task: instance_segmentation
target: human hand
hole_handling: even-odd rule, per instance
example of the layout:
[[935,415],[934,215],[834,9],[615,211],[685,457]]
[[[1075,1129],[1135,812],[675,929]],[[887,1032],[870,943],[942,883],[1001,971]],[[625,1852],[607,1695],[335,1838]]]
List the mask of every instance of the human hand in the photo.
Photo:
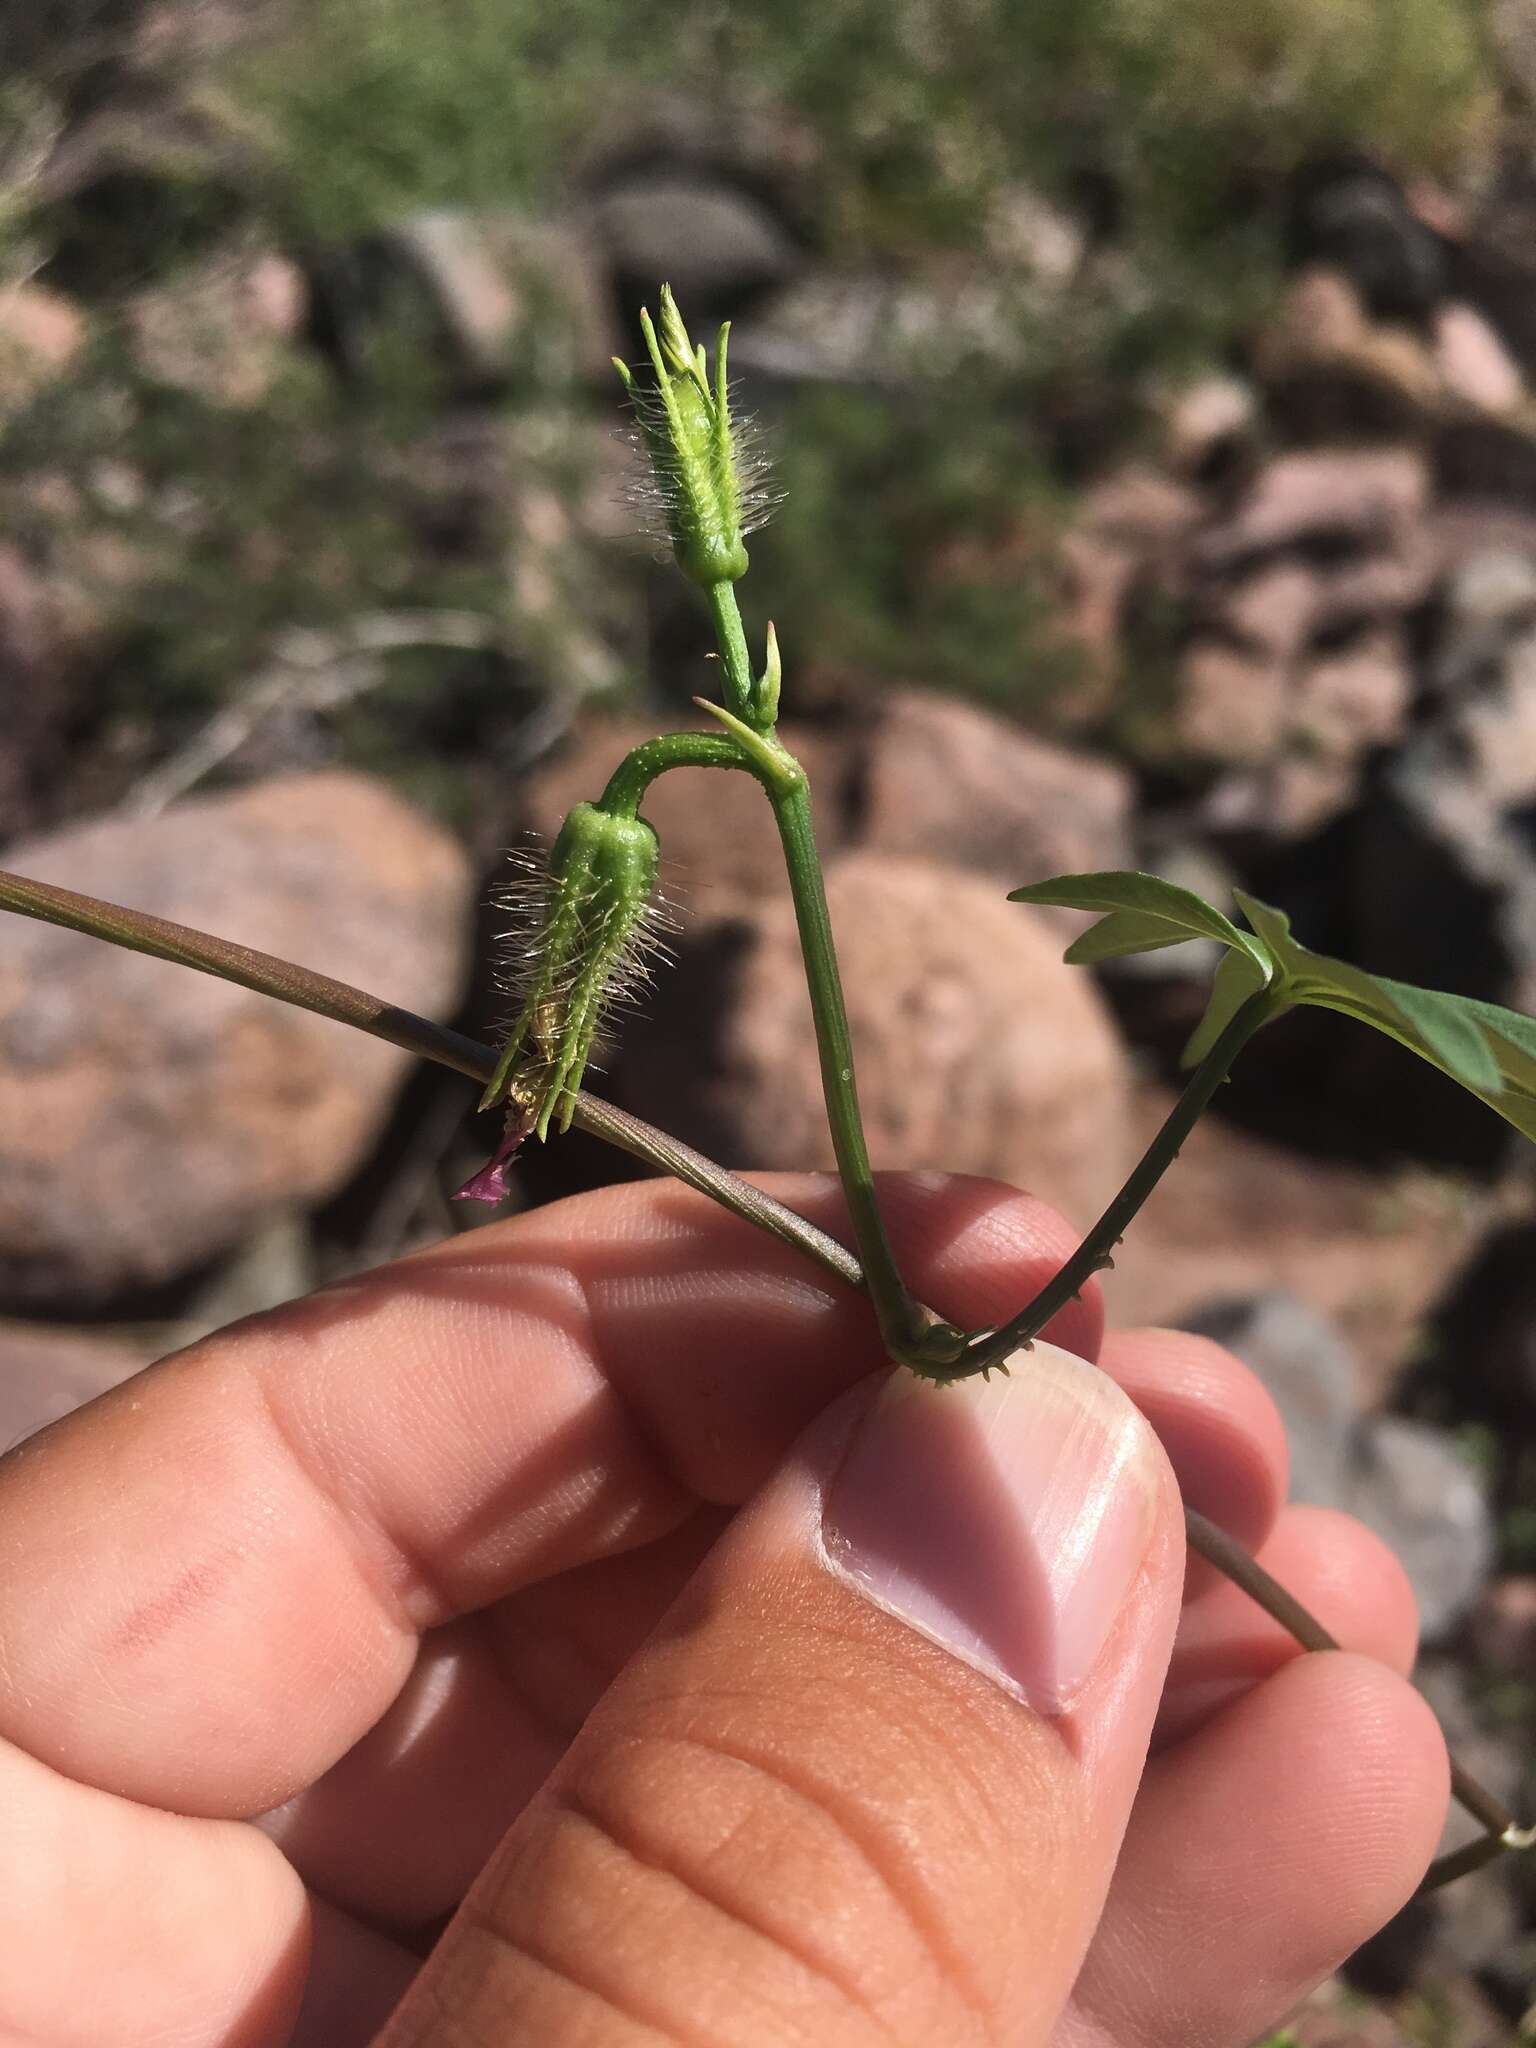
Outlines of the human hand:
[[[1398,1565],[1358,1524],[1318,1510],[1286,1509],[1279,1421],[1252,1375],[1202,1339],[1101,1332],[1092,1294],[1052,1326],[1056,1343],[1101,1361],[1159,1433],[1163,1451],[1108,1382],[1044,1348],[1009,1378],[941,1390],[872,1379],[882,1361],[867,1305],[820,1280],[795,1254],[680,1188],[649,1182],[566,1203],[470,1235],[215,1335],[21,1446],[0,1464],[0,2042],[62,2048],[387,2044],[387,2048],[918,2043],[1001,2048],[1237,2048],[1274,2021],[1407,1898],[1432,1851],[1447,1797],[1445,1755],[1432,1716],[1400,1676],[1413,1655],[1413,1602]],[[1059,1218],[992,1183],[888,1176],[881,1197],[914,1288],[944,1313],[977,1324],[1015,1308],[1071,1248]],[[1175,1472],[1188,1500],[1253,1548],[1356,1653],[1306,1657],[1231,1586],[1185,1561]],[[825,1179],[774,1179],[775,1193],[835,1229],[840,1198]]]

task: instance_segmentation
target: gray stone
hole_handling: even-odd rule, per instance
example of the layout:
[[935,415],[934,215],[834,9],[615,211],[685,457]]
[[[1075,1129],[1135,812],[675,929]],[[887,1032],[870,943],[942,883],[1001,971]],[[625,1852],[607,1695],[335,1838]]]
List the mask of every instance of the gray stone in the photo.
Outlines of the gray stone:
[[731,357],[737,367],[782,381],[890,387],[972,355],[995,365],[1018,368],[1029,359],[1031,348],[1018,283],[967,267],[940,279],[893,277],[880,273],[814,271],[773,292],[732,330]]
[[1287,1290],[1205,1304],[1184,1318],[1185,1326],[1229,1348],[1259,1376],[1274,1400],[1284,1422],[1291,1453],[1291,1498],[1311,1504],[1343,1508],[1351,1490],[1351,1447],[1359,1413],[1360,1375],[1355,1353],[1330,1319]]
[[1493,1561],[1492,1524],[1482,1481],[1446,1435],[1425,1425],[1393,1416],[1365,1417],[1358,1412],[1361,1372],[1355,1353],[1332,1322],[1292,1294],[1278,1292],[1207,1305],[1185,1319],[1187,1326],[1229,1347],[1261,1377],[1283,1416],[1291,1449],[1291,1499],[1350,1513],[1370,1527],[1396,1553],[1415,1589],[1424,1641],[1444,1642],[1473,1603]]
[[393,373],[404,350],[416,350],[425,369],[478,391],[496,388],[517,367],[551,385],[607,373],[620,340],[606,298],[607,282],[602,253],[590,233],[573,222],[510,211],[451,209],[426,210],[343,247],[321,251],[310,264],[319,328],[344,371],[366,376],[376,361]]
[[789,280],[801,268],[801,252],[773,211],[741,188],[684,170],[662,169],[648,173],[632,172],[590,201],[590,227],[614,272],[649,295],[661,280],[670,282],[689,318],[699,320],[701,308],[712,309]]
[[1447,1435],[1424,1424],[1393,1416],[1377,1418],[1357,1436],[1346,1506],[1391,1547],[1406,1569],[1418,1599],[1422,1638],[1431,1643],[1445,1640],[1476,1599],[1494,1559],[1493,1528],[1482,1480]]

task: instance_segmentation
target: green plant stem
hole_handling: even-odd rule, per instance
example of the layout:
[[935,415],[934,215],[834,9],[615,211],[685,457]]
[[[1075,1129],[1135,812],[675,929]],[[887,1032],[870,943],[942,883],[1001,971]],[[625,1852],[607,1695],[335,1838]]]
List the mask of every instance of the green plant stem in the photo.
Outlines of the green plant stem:
[[796,780],[768,790],[783,849],[813,1013],[825,1104],[834,1150],[867,1285],[887,1347],[898,1362],[932,1360],[936,1345],[949,1351],[958,1346],[959,1336],[916,1302],[900,1276],[878,1206],[857,1093],[852,1045],[812,818],[809,785],[802,771]]
[[[346,1024],[483,1083],[493,1073],[497,1054],[486,1046],[349,985],[283,960],[181,925],[52,885],[0,871],[0,907],[218,977]],[[578,1128],[683,1181],[736,1215],[802,1252],[843,1283],[859,1289],[866,1285],[861,1262],[827,1233],[685,1144],[630,1115],[583,1092],[574,1121]],[[1338,1647],[1321,1624],[1230,1537],[1195,1511],[1185,1508],[1189,1546],[1239,1586],[1309,1651]],[[1452,1762],[1452,1788],[1459,1801],[1489,1830],[1482,1838],[1432,1865],[1421,1889],[1430,1889],[1508,1849],[1531,1847],[1530,1831],[1522,1831],[1496,1800]]]
[[600,799],[601,809],[634,817],[648,787],[659,775],[679,767],[716,767],[757,772],[735,741],[726,733],[689,731],[664,735],[635,747],[612,773]]
[[724,684],[722,694],[728,707],[736,717],[749,724],[758,725],[754,713],[754,677],[734,585],[728,581],[707,585],[707,594],[717,639]]
[[1185,1140],[1224,1080],[1243,1045],[1274,1014],[1273,999],[1266,989],[1252,995],[1234,1015],[1190,1079],[1169,1115],[1121,1189],[1069,1259],[1036,1296],[1006,1324],[970,1340],[954,1373],[955,1378],[994,1369],[1020,1348],[1033,1341],[1057,1313],[1081,1293],[1091,1277],[1113,1264],[1113,1252],[1128,1226],[1177,1157]]

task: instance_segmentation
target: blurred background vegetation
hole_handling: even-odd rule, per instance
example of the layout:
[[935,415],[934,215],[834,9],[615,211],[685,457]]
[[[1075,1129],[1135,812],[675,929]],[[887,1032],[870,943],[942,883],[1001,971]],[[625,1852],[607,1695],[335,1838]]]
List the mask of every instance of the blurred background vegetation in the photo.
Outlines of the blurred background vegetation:
[[340,691],[311,742],[422,784],[461,817],[550,690],[662,694],[691,628],[607,505],[615,458],[601,431],[619,417],[604,345],[632,345],[635,306],[677,225],[676,281],[696,326],[728,311],[741,323],[737,360],[767,425],[783,510],[755,553],[752,607],[781,621],[804,703],[859,677],[897,677],[970,692],[1047,724],[1061,723],[1085,655],[1059,627],[1053,552],[1075,485],[1151,435],[1166,387],[1228,357],[1276,287],[1296,166],[1347,144],[1412,177],[1485,177],[1508,103],[1477,0],[1266,0],[1235,13],[1215,0],[779,0],[770,8],[518,0],[187,0],[59,0],[0,27],[0,277],[58,294],[82,326],[53,375],[13,362],[0,455],[0,522],[33,562],[68,555],[72,605],[49,748],[9,777],[19,824],[116,796],[270,665],[285,630],[334,630],[361,612],[444,609],[486,622],[476,649],[396,648],[355,695]]

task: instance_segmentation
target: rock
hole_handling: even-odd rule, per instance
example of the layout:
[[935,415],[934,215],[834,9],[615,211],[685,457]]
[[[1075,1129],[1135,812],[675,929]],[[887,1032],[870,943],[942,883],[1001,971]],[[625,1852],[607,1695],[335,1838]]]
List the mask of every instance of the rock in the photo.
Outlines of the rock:
[[1427,1643],[1445,1642],[1474,1602],[1493,1561],[1494,1534],[1483,1481],[1447,1434],[1418,1422],[1394,1416],[1378,1417],[1360,1436],[1346,1506],[1385,1541],[1403,1563],[1418,1598],[1422,1639]]
[[1197,646],[1185,660],[1179,731],[1195,756],[1248,772],[1230,777],[1207,795],[1201,811],[1209,828],[1285,842],[1308,838],[1354,804],[1366,756],[1400,736],[1406,722],[1414,685],[1397,631],[1379,626],[1340,652],[1299,662],[1288,676],[1273,657],[1246,657],[1218,644]]
[[660,279],[669,281],[695,330],[708,326],[709,319],[772,287],[785,284],[802,269],[802,253],[776,213],[747,189],[695,170],[662,167],[652,171],[632,170],[589,202],[590,229],[626,294],[650,300]]
[[475,213],[441,211],[421,215],[395,229],[392,240],[404,264],[414,264],[433,297],[457,368],[467,375],[495,381],[514,365],[557,386],[570,378],[572,367],[588,377],[608,373],[620,339],[606,301],[601,253],[590,238],[571,222],[533,217],[510,211]]
[[75,1331],[52,1326],[0,1321],[0,1452],[5,1450],[124,1381],[150,1362],[150,1354],[129,1345],[101,1340]]
[[[1062,963],[1059,933],[1024,907],[1006,904],[994,882],[930,863],[859,851],[828,864],[827,887],[858,1058],[860,1096],[876,1165],[947,1169],[1014,1179],[1084,1225],[1100,1210],[1127,1170],[1127,1059],[1091,979]],[[613,1064],[613,1096],[635,1110],[666,1101],[670,1130],[745,1167],[830,1166],[833,1158],[821,1103],[818,1067],[791,906],[777,895],[711,903],[683,932],[679,970],[660,979],[650,1014],[626,1027]]]
[[1293,663],[1310,642],[1321,609],[1322,585],[1318,570],[1301,560],[1282,558],[1263,565],[1222,596],[1218,615],[1220,625],[1240,642],[1280,662]]
[[309,262],[314,336],[347,377],[398,374],[403,356],[413,356],[420,370],[478,397],[497,393],[514,370],[556,390],[577,377],[611,376],[611,359],[621,340],[610,309],[602,253],[589,233],[575,222],[502,210],[439,209],[421,212],[355,242],[319,252]]
[[1129,465],[1085,491],[1079,512],[1082,528],[1104,542],[1138,556],[1165,557],[1182,548],[1199,521],[1203,510],[1201,496],[1189,487],[1139,465]]
[[1481,507],[1495,506],[1527,513],[1536,499],[1536,439],[1513,419],[1463,412],[1446,418],[1435,433],[1433,447],[1436,492],[1442,506],[1466,499]]
[[1328,266],[1350,282],[1374,320],[1422,323],[1429,319],[1445,290],[1446,270],[1441,239],[1417,217],[1401,186],[1385,171],[1360,154],[1342,152],[1304,165],[1296,175],[1291,193],[1287,237],[1293,263]]
[[1082,223],[1035,188],[1016,180],[1005,184],[994,196],[986,227],[986,247],[1001,265],[1049,292],[1061,292],[1078,275],[1087,253],[1089,239]]
[[1131,866],[1131,784],[1123,770],[1046,742],[957,699],[903,691],[883,700],[879,719],[856,771],[858,840],[864,847],[898,856],[920,855],[996,877],[1010,888],[1057,874]]
[[312,1291],[325,1276],[318,1267],[309,1220],[293,1209],[278,1212],[235,1249],[180,1305],[178,1340],[183,1345],[250,1316],[262,1314]]
[[1410,428],[1439,403],[1443,389],[1442,371],[1429,344],[1407,328],[1374,323],[1349,280],[1328,269],[1309,269],[1293,280],[1253,347],[1253,369],[1282,425],[1293,435],[1309,441],[1366,441],[1395,429]]
[[1436,557],[1422,520],[1429,482],[1423,461],[1406,450],[1334,451],[1289,454],[1270,463],[1232,507],[1197,534],[1190,551],[1197,626],[1184,651],[1174,729],[1189,757],[1239,772],[1206,798],[1206,821],[1212,828],[1287,840],[1310,836],[1353,802],[1366,756],[1401,734],[1413,692],[1402,634],[1401,615],[1425,597]]
[[1362,1371],[1352,1347],[1331,1319],[1289,1290],[1275,1289],[1257,1295],[1213,1300],[1184,1315],[1183,1326],[1214,1340],[1243,1360],[1265,1384],[1282,1416],[1290,1449],[1290,1499],[1311,1504],[1342,1507],[1349,1496],[1353,1441],[1363,1399]]
[[1178,595],[1184,586],[1187,542],[1202,517],[1202,498],[1193,488],[1138,465],[1132,464],[1084,492],[1075,523],[1059,544],[1060,589],[1057,602],[1066,638],[1083,651],[1090,673],[1087,687],[1075,693],[1069,722],[1081,727],[1101,715],[1127,664],[1128,616],[1138,589],[1149,588],[1161,602]]
[[620,345],[601,253],[591,235],[574,219],[562,216],[541,217],[505,210],[476,215],[475,222],[490,259],[512,302],[512,320],[500,337],[489,335],[494,361],[512,358],[556,389],[574,372],[601,384],[605,394],[611,389],[613,356]]
[[87,335],[83,316],[70,299],[34,283],[0,283],[0,409],[9,414],[66,373],[79,355]]
[[1250,654],[1216,640],[1195,641],[1181,660],[1177,729],[1182,748],[1198,760],[1240,765],[1266,762],[1279,751],[1286,734],[1290,705],[1289,678],[1284,664],[1267,654]]
[[1359,788],[1359,775],[1353,763],[1302,751],[1282,755],[1257,768],[1227,775],[1204,796],[1197,815],[1203,828],[1219,835],[1239,835],[1280,845],[1310,838],[1351,808]]
[[227,251],[129,299],[122,310],[139,368],[154,381],[201,396],[216,405],[245,408],[259,405],[270,390],[305,322],[307,292],[300,269],[274,250],[249,247],[232,253]]
[[[1363,1399],[1371,1405],[1383,1395],[1432,1310],[1487,1228],[1489,1199],[1456,1190],[1412,1170],[1374,1171],[1334,1163],[1239,1130],[1219,1116],[1203,1118],[1125,1237],[1104,1285],[1111,1315],[1118,1324],[1181,1323],[1203,1303],[1285,1289],[1336,1324],[1360,1361]],[[1148,1143],[1173,1100],[1166,1089],[1143,1090],[1131,1134],[1136,1150]]]
[[1522,1676],[1536,1669],[1536,1574],[1507,1574],[1491,1581],[1484,1589],[1470,1620],[1470,1641],[1478,1661],[1486,1670],[1501,1676]]
[[989,268],[983,271],[955,262],[949,275],[932,278],[893,277],[883,273],[837,272],[818,268],[773,291],[731,331],[731,361],[741,369],[786,383],[843,384],[900,389],[913,381],[915,371],[974,356],[994,366],[1017,369],[1030,358],[1029,334],[1018,318],[1017,289]]
[[1291,452],[1269,462],[1231,514],[1214,521],[1196,540],[1194,553],[1204,572],[1231,574],[1270,555],[1292,552],[1329,564],[1353,555],[1398,551],[1411,542],[1412,530],[1426,509],[1430,479],[1423,459],[1408,449],[1383,448]]
[[1404,729],[1414,686],[1398,633],[1380,627],[1341,652],[1312,660],[1300,672],[1290,729],[1312,755],[1351,763],[1364,751],[1397,739]]
[[1497,553],[1468,559],[1444,590],[1438,647],[1432,652],[1426,675],[1432,715],[1422,718],[1387,768],[1359,823],[1351,896],[1359,958],[1375,971],[1528,1010],[1536,1006],[1536,857],[1528,822],[1536,796],[1536,576],[1532,564]]
[[1453,302],[1440,307],[1435,315],[1434,340],[1436,361],[1447,393],[1482,410],[1497,413],[1512,412],[1524,402],[1525,390],[1521,373],[1496,331],[1472,306]]
[[1310,267],[1291,280],[1255,343],[1255,367],[1262,380],[1273,383],[1300,365],[1311,365],[1317,361],[1357,355],[1369,334],[1371,324],[1359,295],[1346,276],[1325,267]]
[[[29,1306],[99,1304],[171,1281],[219,1255],[278,1209],[321,1199],[339,1187],[365,1155],[407,1064],[406,1055],[347,1028],[228,984],[50,926],[15,919],[0,958],[0,1300]],[[459,991],[471,897],[466,863],[458,845],[380,786],[355,775],[294,777],[173,809],[147,825],[107,819],[11,849],[16,870],[222,935],[383,991],[406,1007],[436,1015],[451,1010]]]
[[1231,375],[1208,375],[1177,393],[1167,409],[1165,428],[1165,453],[1170,464],[1178,475],[1199,481],[1234,460],[1255,433],[1258,422],[1258,402],[1252,386],[1245,380]]
[[1361,1417],[1362,1373],[1352,1348],[1332,1322],[1293,1293],[1273,1293],[1209,1304],[1189,1315],[1186,1325],[1228,1347],[1259,1375],[1280,1408],[1291,1447],[1291,1500],[1353,1513],[1395,1552],[1414,1586],[1424,1641],[1445,1641],[1477,1595],[1493,1557],[1492,1524],[1483,1487],[1474,1470],[1440,1431],[1398,1417]]

